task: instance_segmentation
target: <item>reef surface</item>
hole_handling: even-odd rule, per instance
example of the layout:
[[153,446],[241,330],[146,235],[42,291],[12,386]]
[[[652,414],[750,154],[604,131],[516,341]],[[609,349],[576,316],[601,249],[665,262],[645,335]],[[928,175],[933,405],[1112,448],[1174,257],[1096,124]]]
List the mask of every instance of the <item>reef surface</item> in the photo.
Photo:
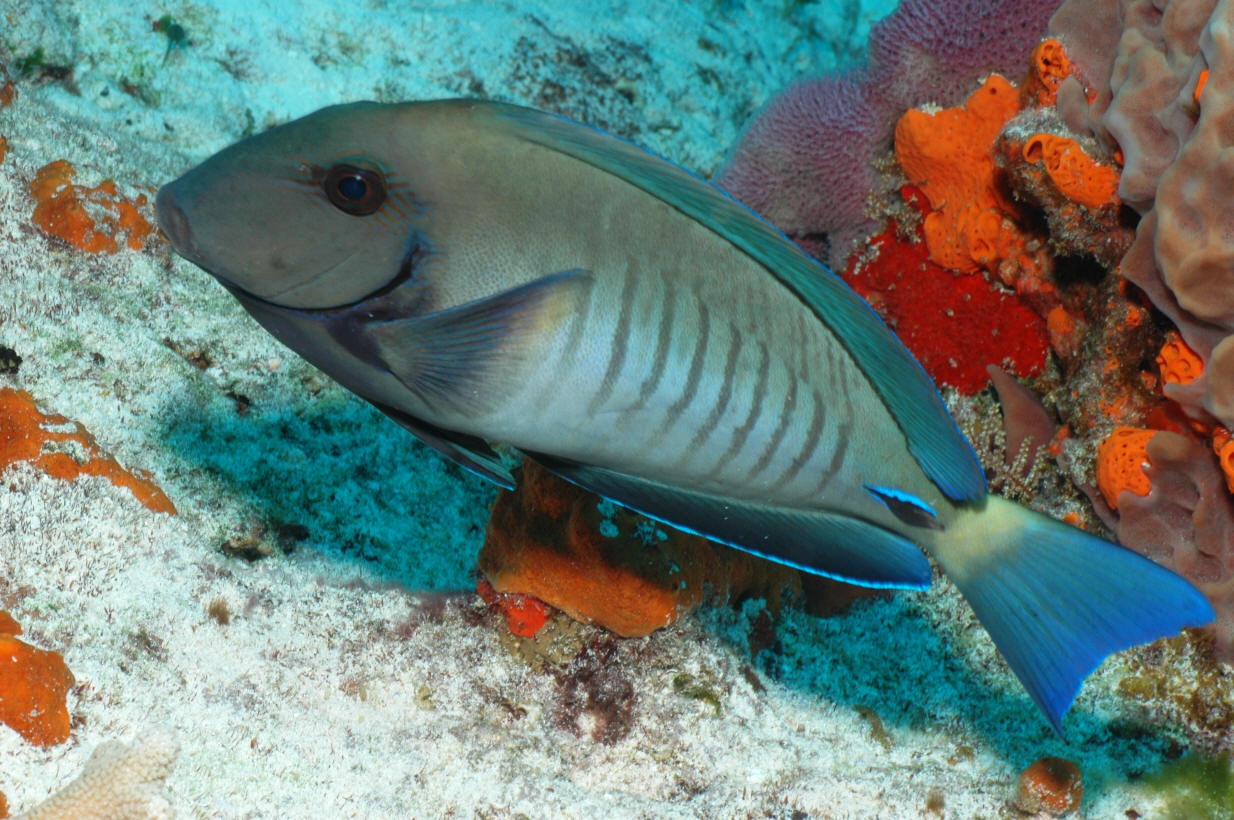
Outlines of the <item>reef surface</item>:
[[[68,740],[35,742],[0,725],[0,815],[30,809],[70,783],[100,745],[122,740],[151,750],[159,786],[147,811],[185,817],[844,817],[999,816],[1010,813],[1019,772],[1048,754],[1077,761],[1085,779],[1085,817],[1157,816],[1168,796],[1148,775],[1182,754],[1229,751],[1230,688],[1186,638],[1111,659],[1086,684],[1059,740],[1038,716],[953,588],[942,580],[928,592],[871,600],[827,619],[788,606],[773,619],[762,600],[708,608],[644,638],[621,639],[556,615],[539,641],[518,640],[472,590],[493,489],[445,462],[270,338],[211,278],[174,256],[150,225],[155,188],[230,142],[325,105],[348,100],[486,96],[545,108],[603,127],[710,177],[747,120],[776,91],[802,76],[842,67],[860,56],[870,24],[891,9],[886,0],[830,5],[749,2],[534,4],[379,4],[190,0],[167,7],[84,0],[0,0],[0,85],[0,383],[10,438],[0,437],[0,572],[0,633],[61,656],[70,671]],[[18,457],[35,436],[39,458]]]

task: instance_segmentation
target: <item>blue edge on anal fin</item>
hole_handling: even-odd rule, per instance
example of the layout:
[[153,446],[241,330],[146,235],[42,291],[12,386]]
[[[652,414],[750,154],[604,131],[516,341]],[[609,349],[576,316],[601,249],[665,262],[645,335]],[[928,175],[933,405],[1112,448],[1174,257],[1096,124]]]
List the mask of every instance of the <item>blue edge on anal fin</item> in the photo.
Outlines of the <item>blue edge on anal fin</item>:
[[672,526],[804,571],[868,587],[922,589],[929,587],[933,574],[928,560],[913,542],[889,530],[847,515],[779,508],[735,499],[711,496],[596,467],[564,461],[545,454],[526,453],[530,457],[561,478],[637,512]]

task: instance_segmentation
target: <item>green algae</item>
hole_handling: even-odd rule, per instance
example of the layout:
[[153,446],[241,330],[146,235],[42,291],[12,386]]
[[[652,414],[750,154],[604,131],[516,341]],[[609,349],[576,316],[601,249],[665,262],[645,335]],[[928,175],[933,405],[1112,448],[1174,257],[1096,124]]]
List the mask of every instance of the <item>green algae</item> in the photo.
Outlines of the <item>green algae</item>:
[[1214,759],[1188,754],[1144,779],[1150,792],[1161,799],[1163,810],[1160,816],[1166,820],[1221,820],[1229,817],[1234,801],[1234,765],[1229,754],[1222,754]]
[[714,715],[719,716],[722,711],[721,693],[719,692],[711,675],[706,673],[702,678],[698,678],[688,673],[679,673],[673,679],[672,683],[674,691],[683,696],[710,705],[714,710]]
[[13,67],[16,73],[23,77],[29,77],[46,65],[46,57],[44,49],[40,46],[26,56],[16,59],[13,63]]

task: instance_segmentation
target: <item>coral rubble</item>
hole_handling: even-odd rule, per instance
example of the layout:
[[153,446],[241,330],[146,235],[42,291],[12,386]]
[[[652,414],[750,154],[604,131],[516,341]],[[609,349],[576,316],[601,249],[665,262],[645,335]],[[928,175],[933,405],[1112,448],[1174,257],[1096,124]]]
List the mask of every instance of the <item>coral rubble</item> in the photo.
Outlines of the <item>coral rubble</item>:
[[169,730],[155,729],[141,733],[129,745],[114,741],[101,744],[93,752],[78,777],[45,802],[18,816],[14,820],[160,820],[171,817],[171,808],[165,796],[164,783],[173,767],[180,748],[174,736]]

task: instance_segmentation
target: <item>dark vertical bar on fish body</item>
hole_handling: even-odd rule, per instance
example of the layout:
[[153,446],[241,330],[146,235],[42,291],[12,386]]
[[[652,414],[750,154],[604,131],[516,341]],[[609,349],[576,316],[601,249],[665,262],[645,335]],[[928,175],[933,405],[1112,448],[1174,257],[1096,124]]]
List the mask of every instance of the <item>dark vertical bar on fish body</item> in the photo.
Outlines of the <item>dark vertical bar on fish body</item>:
[[702,300],[696,298],[699,314],[699,324],[687,374],[681,395],[666,409],[664,421],[652,441],[662,441],[672,427],[681,417],[683,412],[693,401],[697,392],[705,363],[711,335],[711,326],[710,310]]
[[723,472],[728,463],[741,452],[761,416],[769,379],[770,361],[770,353],[765,342],[757,340],[760,357],[750,410],[741,425],[733,431],[727,447],[712,470],[713,474]]
[[687,449],[687,458],[708,441],[716,429],[727,410],[732,399],[733,389],[739,358],[743,345],[741,334],[730,321],[727,325],[730,340],[725,358],[722,382],[712,409],[703,423],[695,433]]
[[[835,345],[828,338],[812,343],[809,349],[815,358],[817,382],[827,381],[825,385],[821,385],[823,392],[815,394],[815,400],[825,400],[827,423],[813,445],[813,455],[826,457],[826,462],[818,470],[816,483],[800,497],[806,501],[816,502],[823,497],[828,484],[844,467],[853,425],[853,408],[846,385],[850,378],[860,378],[859,374],[850,372],[847,366],[848,360],[842,355],[837,358]],[[819,450],[829,444],[829,450]],[[832,433],[828,437],[822,433]]]
[[786,435],[795,410],[799,381],[795,374],[788,373],[789,385],[774,432],[756,463],[745,478],[747,482],[752,481],[769,466],[780,447]]
[[640,409],[647,406],[649,400],[659,386],[665,372],[673,333],[677,298],[676,290],[670,281],[665,280],[663,298],[658,303],[660,314],[652,360],[652,370],[640,385],[637,399],[634,409]]
[[777,492],[791,483],[797,476],[816,451],[826,418],[826,407],[816,388],[810,394],[812,409],[812,418],[800,449],[787,468],[771,486],[767,492]]
[[594,415],[612,395],[618,384],[619,375],[625,360],[630,333],[631,317],[637,281],[634,271],[627,269],[623,272],[624,278],[617,321],[609,346],[609,357],[604,376],[597,392],[588,405],[587,411],[589,415]]

